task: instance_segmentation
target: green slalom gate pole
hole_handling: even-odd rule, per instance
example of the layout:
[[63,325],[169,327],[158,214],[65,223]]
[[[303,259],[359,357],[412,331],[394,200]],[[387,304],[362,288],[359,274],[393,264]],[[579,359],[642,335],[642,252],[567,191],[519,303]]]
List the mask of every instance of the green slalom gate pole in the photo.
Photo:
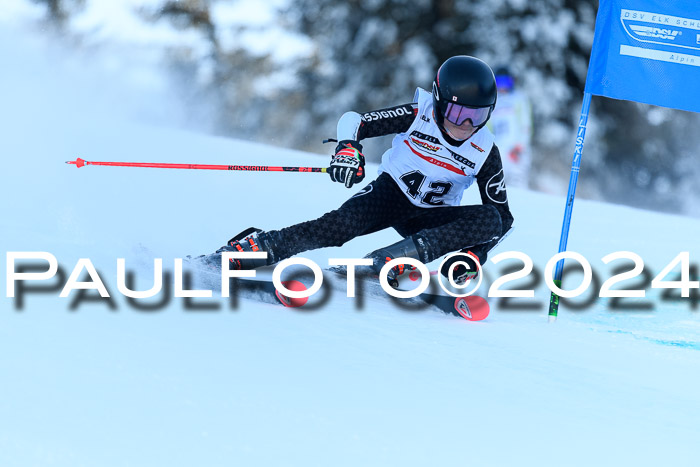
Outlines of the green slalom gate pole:
[[[559,253],[566,251],[569,232],[575,195],[582,155],[585,135],[592,94],[585,92],[583,100],[571,170],[564,217],[559,246]],[[548,317],[549,322],[555,321],[558,315],[559,301],[559,296],[552,291],[550,299],[550,303]],[[564,258],[557,262],[553,282],[557,287],[561,288],[563,270],[564,266]]]

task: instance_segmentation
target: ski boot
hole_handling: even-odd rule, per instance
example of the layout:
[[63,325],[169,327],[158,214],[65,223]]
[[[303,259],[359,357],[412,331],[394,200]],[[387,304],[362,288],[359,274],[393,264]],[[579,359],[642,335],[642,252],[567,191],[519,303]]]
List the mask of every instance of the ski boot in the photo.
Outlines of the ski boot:
[[269,234],[257,228],[252,227],[247,229],[230,239],[227,244],[216,251],[219,255],[224,252],[268,252],[267,258],[256,259],[246,258],[230,258],[229,270],[244,270],[254,269],[272,264],[277,261],[274,254],[275,244]]
[[468,250],[466,251],[460,251],[443,264],[440,272],[444,277],[449,278],[450,267],[457,262],[466,263],[467,267],[465,264],[458,264],[453,268],[452,277],[457,286],[461,286],[465,284],[469,281],[477,278],[479,271],[477,264],[481,265],[481,262],[476,254]]
[[[394,244],[374,251],[364,257],[374,259],[374,264],[371,268],[374,274],[378,275],[384,265],[395,258],[404,257],[419,259],[425,263],[429,262],[426,245],[422,238],[416,238],[410,236]],[[401,264],[390,269],[387,275],[388,282],[392,287],[397,288],[399,284],[399,277],[405,272],[415,269],[413,266]]]

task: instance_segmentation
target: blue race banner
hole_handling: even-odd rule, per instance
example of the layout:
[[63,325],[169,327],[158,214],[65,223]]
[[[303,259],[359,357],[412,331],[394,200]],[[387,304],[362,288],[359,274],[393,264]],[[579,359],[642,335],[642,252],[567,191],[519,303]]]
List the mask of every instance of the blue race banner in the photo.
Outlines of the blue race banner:
[[587,93],[613,98],[633,101],[689,111],[700,112],[700,0],[600,0],[591,55],[585,89]]

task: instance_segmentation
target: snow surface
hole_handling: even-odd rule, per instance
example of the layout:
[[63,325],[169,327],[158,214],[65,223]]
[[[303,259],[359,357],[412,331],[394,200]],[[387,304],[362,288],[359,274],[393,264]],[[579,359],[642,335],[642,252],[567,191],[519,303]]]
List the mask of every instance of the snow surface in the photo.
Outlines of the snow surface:
[[[196,299],[194,303],[218,306],[215,310],[194,310],[179,298],[154,311],[135,310],[116,290],[116,259],[124,257],[142,289],[151,286],[153,257],[164,258],[165,269],[171,271],[174,258],[213,251],[230,236],[251,225],[272,229],[313,218],[337,206],[353,192],[319,174],[246,173],[67,166],[64,161],[76,159],[224,164],[325,165],[326,157],[195,134],[179,129],[181,109],[161,94],[140,93],[118,78],[100,91],[89,86],[90,68],[64,59],[33,39],[18,46],[14,35],[13,48],[1,46],[6,66],[2,74],[0,224],[3,251],[46,251],[54,254],[67,275],[80,258],[91,258],[113,296],[113,303],[59,298],[61,283],[49,280],[50,290],[0,302],[0,465],[7,466],[442,465],[698,465],[700,408],[700,318],[687,302],[662,300],[657,292],[647,292],[654,311],[611,311],[605,298],[577,311],[563,304],[557,324],[547,324],[545,307],[550,296],[541,281],[536,290],[537,311],[507,311],[494,299],[490,319],[476,324],[430,311],[404,312],[379,299],[367,298],[361,308],[336,293],[321,310],[303,312],[243,300],[235,311],[222,299]],[[681,251],[690,251],[692,263],[700,262],[699,221],[577,199],[569,247],[587,257],[602,280],[610,277],[613,266],[599,260],[608,253],[629,249],[640,255],[655,274]],[[547,261],[557,250],[564,198],[514,189],[509,192],[517,228],[496,252],[523,251],[533,259],[540,276]],[[388,230],[352,241],[342,247],[303,254],[322,265],[331,257],[356,257],[399,238]],[[491,279],[503,274],[503,265],[486,264]],[[0,44],[9,44],[7,31],[0,30]]]

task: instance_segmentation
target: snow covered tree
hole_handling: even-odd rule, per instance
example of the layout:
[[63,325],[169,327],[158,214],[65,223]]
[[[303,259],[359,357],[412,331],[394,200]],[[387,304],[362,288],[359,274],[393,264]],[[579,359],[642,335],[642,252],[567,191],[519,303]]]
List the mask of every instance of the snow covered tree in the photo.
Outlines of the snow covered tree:
[[85,0],[31,0],[35,3],[45,5],[47,10],[47,19],[58,28],[61,29],[65,26],[66,21],[72,12],[84,5]]

